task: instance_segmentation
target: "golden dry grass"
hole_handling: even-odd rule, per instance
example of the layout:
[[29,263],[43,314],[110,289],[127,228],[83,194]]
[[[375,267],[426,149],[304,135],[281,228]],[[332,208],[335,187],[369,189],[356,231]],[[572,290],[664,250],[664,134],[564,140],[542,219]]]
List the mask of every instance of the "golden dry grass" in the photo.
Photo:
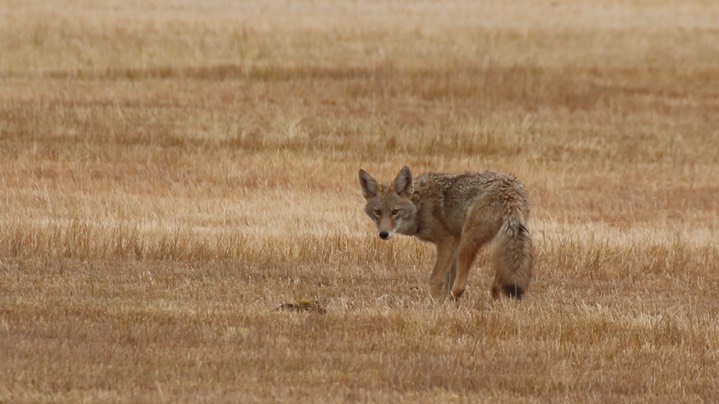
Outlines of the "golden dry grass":
[[[0,5],[0,343],[0,402],[168,402],[183,401],[284,402],[589,401],[698,402],[719,397],[719,248],[716,241],[719,229],[719,5],[712,1],[548,2],[246,2],[137,1],[114,3],[7,0]],[[529,189],[533,210],[530,226],[536,245],[535,279],[525,300],[492,302],[488,292],[491,275],[482,254],[460,304],[432,302],[424,289],[434,255],[433,247],[405,237],[381,243],[363,212],[356,171],[362,166],[378,178],[390,179],[406,163],[416,172],[497,169],[519,176]],[[326,313],[276,310],[281,304],[317,300]]]

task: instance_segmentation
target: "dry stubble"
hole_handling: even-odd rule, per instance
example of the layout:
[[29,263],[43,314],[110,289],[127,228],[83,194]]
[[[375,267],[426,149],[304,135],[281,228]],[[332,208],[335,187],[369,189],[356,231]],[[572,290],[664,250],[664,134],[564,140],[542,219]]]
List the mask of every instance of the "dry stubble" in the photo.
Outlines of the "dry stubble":
[[[719,250],[716,245],[719,171],[718,9],[712,2],[592,3],[453,3],[393,2],[234,5],[220,1],[208,5],[162,1],[124,4],[115,8],[74,1],[63,9],[44,1],[4,3],[1,7],[0,175],[3,212],[0,216],[0,401],[294,401],[305,397],[324,401],[563,400],[693,401],[717,396]],[[363,211],[355,173],[361,166],[386,179],[406,163],[416,172],[496,169],[516,174],[529,186],[533,205],[532,231],[537,244],[536,278],[525,301],[491,303],[487,292],[491,277],[482,255],[460,306],[430,302],[424,288],[434,254],[430,246],[404,238],[380,243]],[[327,314],[275,311],[281,303],[318,298]]]

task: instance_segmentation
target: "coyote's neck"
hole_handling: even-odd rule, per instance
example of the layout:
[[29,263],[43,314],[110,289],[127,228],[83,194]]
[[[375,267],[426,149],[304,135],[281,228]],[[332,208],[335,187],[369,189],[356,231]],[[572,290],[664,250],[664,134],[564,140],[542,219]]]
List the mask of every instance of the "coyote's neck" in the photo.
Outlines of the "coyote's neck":
[[398,231],[398,233],[409,236],[416,236],[420,233],[421,227],[419,221],[416,216],[412,223],[411,223],[400,231]]
[[421,198],[416,194],[414,194],[411,199],[416,208],[416,212],[412,219],[412,222],[410,226],[409,225],[405,234],[405,235],[414,236],[418,235],[420,232],[422,227],[421,224],[421,217],[420,213],[421,209]]

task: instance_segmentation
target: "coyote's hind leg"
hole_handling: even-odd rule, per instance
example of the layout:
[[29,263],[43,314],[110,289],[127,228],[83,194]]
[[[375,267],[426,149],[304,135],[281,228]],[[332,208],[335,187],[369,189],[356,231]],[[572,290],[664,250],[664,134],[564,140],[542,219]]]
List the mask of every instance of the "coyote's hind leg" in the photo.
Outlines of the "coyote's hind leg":
[[457,252],[456,264],[457,272],[452,289],[451,293],[454,298],[458,298],[465,292],[468,275],[475,258],[482,247],[494,238],[498,231],[502,223],[501,216],[489,201],[481,200],[476,202],[472,209],[468,212],[467,219],[462,231],[462,235]]

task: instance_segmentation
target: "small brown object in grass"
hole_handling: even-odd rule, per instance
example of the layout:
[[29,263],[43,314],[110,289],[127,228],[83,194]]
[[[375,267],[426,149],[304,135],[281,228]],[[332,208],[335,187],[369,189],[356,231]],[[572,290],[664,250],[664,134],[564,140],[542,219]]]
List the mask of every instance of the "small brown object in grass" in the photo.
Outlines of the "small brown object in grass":
[[277,311],[300,311],[313,312],[322,314],[326,313],[325,308],[320,304],[318,300],[301,299],[296,302],[292,303],[285,303],[281,305],[277,308]]

